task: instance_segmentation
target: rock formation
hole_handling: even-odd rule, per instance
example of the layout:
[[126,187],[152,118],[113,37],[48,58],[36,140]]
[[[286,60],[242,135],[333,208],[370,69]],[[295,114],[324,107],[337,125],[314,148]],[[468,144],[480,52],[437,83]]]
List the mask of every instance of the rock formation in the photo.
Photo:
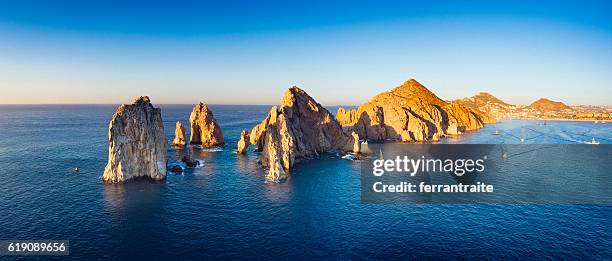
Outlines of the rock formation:
[[465,131],[478,129],[484,126],[483,116],[477,112],[455,102],[447,102],[441,99],[415,80],[411,79],[390,91],[378,94],[369,101],[356,109],[350,110],[339,108],[336,118],[345,128],[356,132],[361,138],[375,140],[418,141],[436,141],[444,135],[458,135]]
[[114,114],[109,124],[109,157],[108,162],[102,177],[103,181],[112,183],[123,182],[129,179],[139,177],[148,177],[155,180],[160,180],[165,178],[166,174],[167,150],[167,146],[161,114],[161,110],[152,106],[148,97],[145,96],[136,98],[131,105],[121,105]]
[[186,144],[185,133],[185,129],[180,122],[181,121],[177,121],[175,131],[175,137],[173,141],[173,145],[179,146],[183,146]]
[[202,147],[209,147],[222,146],[224,142],[221,129],[214,117],[213,114],[204,103],[201,102],[195,106],[190,116],[190,143],[193,144],[202,145]]
[[178,165],[173,165],[170,169],[171,172],[177,174],[182,174],[184,171],[182,167]]
[[264,120],[258,125],[253,128],[250,134],[250,142],[255,145],[257,151],[262,151],[262,164],[270,169],[266,178],[272,181],[277,181],[286,177],[286,173],[294,164],[302,159],[317,158],[321,153],[335,151],[352,151],[355,146],[355,139],[343,132],[341,125],[335,120],[331,113],[324,108],[305,92],[296,86],[292,86],[285,93],[280,107],[274,106]]
[[181,159],[182,162],[186,164],[187,167],[191,167],[191,168],[199,166],[199,164],[198,160],[194,159],[190,154],[185,154]]
[[353,131],[351,134],[351,135],[353,139],[353,153],[361,153],[361,144],[359,136],[356,132]]
[[240,154],[245,154],[250,144],[250,141],[249,134],[248,130],[244,129],[241,133],[241,136],[239,141],[237,145],[237,153]]

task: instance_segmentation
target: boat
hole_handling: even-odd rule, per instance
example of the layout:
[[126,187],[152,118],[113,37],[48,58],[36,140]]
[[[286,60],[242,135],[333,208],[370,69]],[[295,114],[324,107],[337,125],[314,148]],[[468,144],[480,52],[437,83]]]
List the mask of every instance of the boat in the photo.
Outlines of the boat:
[[596,141],[594,137],[593,137],[591,142],[587,142],[587,144],[597,145],[601,143],[597,141]]
[[499,129],[498,131],[497,129],[493,135],[500,135]]
[[341,157],[343,159],[351,160],[355,160],[355,156],[352,154],[347,154]]

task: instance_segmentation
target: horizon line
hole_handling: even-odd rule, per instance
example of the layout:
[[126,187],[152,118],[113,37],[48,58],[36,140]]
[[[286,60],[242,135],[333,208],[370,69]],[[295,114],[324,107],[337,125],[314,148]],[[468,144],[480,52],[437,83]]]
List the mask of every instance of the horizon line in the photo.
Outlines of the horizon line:
[[[32,106],[36,105],[40,106],[49,105],[117,105],[131,104],[129,103],[0,103],[0,106]],[[210,105],[235,106],[277,106],[280,104],[247,104],[225,103],[208,103],[204,102],[205,104]],[[569,106],[584,106],[607,107],[612,107],[612,104],[569,104],[562,101],[551,100],[557,102],[561,102]],[[352,104],[320,104],[323,106],[328,106],[332,107],[339,106],[354,107],[358,107],[366,103],[367,101],[358,105]],[[154,105],[196,105],[197,103],[151,103]],[[516,104],[505,102],[510,105],[517,106],[527,106],[533,103],[525,104]],[[446,100],[442,99],[447,102],[452,102],[461,99],[451,100]],[[471,98],[470,96],[465,98]]]

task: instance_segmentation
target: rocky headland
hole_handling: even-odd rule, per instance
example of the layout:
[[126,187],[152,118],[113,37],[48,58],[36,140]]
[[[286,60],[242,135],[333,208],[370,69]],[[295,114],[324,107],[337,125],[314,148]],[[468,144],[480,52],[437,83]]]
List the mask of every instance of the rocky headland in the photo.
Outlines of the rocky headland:
[[480,111],[474,110],[459,103],[444,101],[414,79],[410,79],[399,86],[389,91],[381,93],[375,96],[368,102],[352,110],[341,108],[337,111],[336,119],[349,131],[354,131],[360,138],[383,141],[402,141],[406,142],[425,141],[436,141],[447,135],[458,135],[464,132],[481,128],[490,120],[486,114]]
[[221,129],[213,115],[205,103],[201,102],[195,106],[189,118],[190,126],[190,144],[200,145],[205,148],[221,146],[224,145],[224,141]]
[[255,145],[256,150],[261,152],[261,164],[269,168],[267,179],[271,181],[278,181],[284,179],[292,166],[303,159],[317,158],[321,153],[337,151],[354,151],[360,143],[358,135],[351,136],[344,132],[340,124],[336,121],[331,113],[318,103],[304,91],[296,86],[292,86],[284,94],[281,105],[272,107],[266,118],[258,125],[253,128],[249,136],[251,143]]
[[153,107],[148,97],[143,96],[135,98],[131,105],[120,105],[110,121],[108,133],[109,139],[109,158],[102,177],[103,181],[111,183],[119,183],[133,178],[146,177],[156,180],[160,180],[166,178],[167,144],[164,134],[164,128],[160,109]]

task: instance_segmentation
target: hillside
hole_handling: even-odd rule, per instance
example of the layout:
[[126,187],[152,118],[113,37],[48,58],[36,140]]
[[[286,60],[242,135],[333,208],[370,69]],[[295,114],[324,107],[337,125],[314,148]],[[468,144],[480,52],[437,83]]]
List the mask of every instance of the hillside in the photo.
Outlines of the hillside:
[[561,102],[554,101],[544,98],[542,98],[525,107],[528,109],[535,110],[541,112],[549,112],[567,110],[571,110],[571,107],[568,106]]

